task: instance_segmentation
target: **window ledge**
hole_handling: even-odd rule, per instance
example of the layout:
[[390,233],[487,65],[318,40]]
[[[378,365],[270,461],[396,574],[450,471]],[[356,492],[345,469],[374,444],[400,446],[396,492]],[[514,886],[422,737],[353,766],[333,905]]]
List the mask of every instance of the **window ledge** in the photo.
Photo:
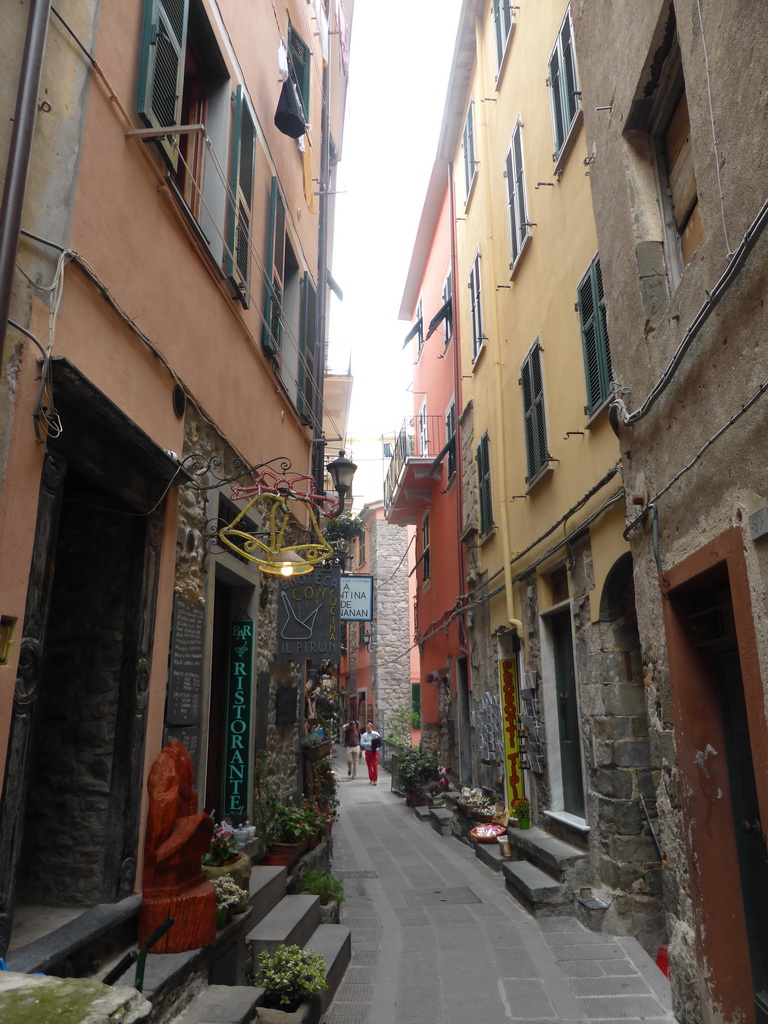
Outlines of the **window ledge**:
[[550,475],[554,472],[554,465],[552,460],[548,460],[539,470],[534,477],[528,484],[526,489],[526,493],[530,493],[542,480]]
[[465,213],[469,207],[474,194],[479,173],[478,170],[478,165],[476,161],[474,172],[464,204]]
[[518,254],[515,260],[510,266],[510,274],[509,279],[510,281],[514,280],[523,257],[529,246],[532,241],[532,235],[529,228],[528,229]]
[[585,425],[586,429],[590,429],[595,425],[596,421],[602,418],[604,413],[609,409],[613,396],[608,396],[592,413],[588,413]]
[[583,121],[583,109],[579,107],[566,137],[560,150],[556,155],[555,162],[554,174],[559,177],[563,172],[569,156]]
[[472,372],[474,373],[484,354],[486,350],[486,345],[485,340],[483,340],[476,354],[473,359]]
[[588,834],[591,830],[585,819],[565,811],[559,811],[545,810],[543,815],[552,820],[560,823],[584,835]]
[[515,32],[516,21],[513,19],[506,42],[502,59],[496,77],[496,90],[499,91],[504,72],[510,60],[511,43]]
[[480,535],[478,530],[478,541],[481,548],[494,537],[497,529],[495,522],[488,533],[484,535]]

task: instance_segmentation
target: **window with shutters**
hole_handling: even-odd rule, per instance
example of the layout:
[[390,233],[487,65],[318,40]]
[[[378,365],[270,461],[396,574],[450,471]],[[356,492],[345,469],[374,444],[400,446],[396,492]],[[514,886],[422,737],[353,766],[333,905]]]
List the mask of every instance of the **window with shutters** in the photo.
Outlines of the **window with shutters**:
[[497,78],[499,77],[512,33],[514,25],[514,12],[516,8],[511,5],[508,0],[493,0],[492,9],[496,57]]
[[[636,87],[635,96],[624,126],[624,135],[627,142],[628,168],[634,180],[630,189],[635,223],[643,225],[643,236],[635,241],[638,251],[642,244],[644,265],[649,265],[648,253],[652,246],[660,248],[663,255],[670,297],[675,292],[684,269],[691,261],[703,238],[686,86],[674,7],[670,2],[660,10],[657,32],[653,36],[655,49],[649,52],[644,63],[645,70]],[[641,276],[641,292],[651,326],[657,326],[660,307],[653,281],[649,287]]]
[[430,515],[428,511],[422,519],[421,528],[421,554],[420,558],[421,566],[421,579],[422,583],[428,582],[431,577],[430,552]]
[[417,359],[419,359],[423,350],[425,337],[424,336],[423,302],[423,298],[420,297],[418,301],[416,312],[416,325],[417,355]]
[[289,23],[288,30],[288,56],[290,73],[299,95],[302,105],[305,123],[310,123],[310,51],[308,46],[296,31],[293,25]]
[[567,156],[573,130],[581,112],[580,93],[578,89],[570,7],[566,11],[548,66],[548,81],[550,92],[553,125],[554,147],[553,159],[556,164],[555,172],[559,173]]
[[522,139],[522,125],[519,118],[514,130],[510,147],[506,157],[505,166],[508,206],[508,217],[510,237],[510,269],[514,271],[526,241],[530,236],[524,173]]
[[233,84],[200,0],[145,0],[139,67],[136,110],[146,126],[155,129],[203,125],[199,130],[176,132],[152,140],[168,166],[168,182],[201,243],[232,286],[232,295],[248,306],[256,128],[249,100],[242,86]]
[[421,404],[417,418],[418,440],[418,449],[417,456],[422,457],[428,456],[430,452],[429,426],[427,412],[427,403],[425,397]]
[[446,309],[446,313],[444,319],[445,343],[446,348],[453,335],[453,295],[452,272],[453,271],[449,270],[442,288],[442,295],[443,305]]
[[483,333],[483,325],[481,295],[480,258],[479,250],[475,255],[470,272],[468,284],[470,295],[470,310],[472,334],[472,353],[473,361],[477,361],[484,344],[485,337]]
[[271,182],[267,259],[266,265],[269,270],[262,331],[262,344],[266,352],[279,364],[285,354],[293,353],[294,365],[296,360],[295,353],[300,350],[301,312],[302,304],[300,267],[286,229],[286,207],[277,178],[273,177]]
[[322,379],[323,365],[318,351],[316,323],[316,290],[307,271],[301,280],[301,303],[298,405],[299,415],[304,423],[315,427],[318,431],[322,431]]
[[474,101],[470,100],[464,126],[462,142],[463,161],[465,181],[465,201],[468,202],[476,175],[477,163],[475,156],[474,119]]
[[456,447],[457,440],[456,431],[456,414],[455,401],[451,401],[445,416],[447,455],[446,465],[449,480],[453,476],[456,471],[456,462],[457,458]]
[[527,465],[526,483],[531,485],[549,464],[544,398],[541,352],[541,345],[537,339],[522,364],[520,382],[522,394]]
[[577,290],[577,303],[579,314],[584,358],[587,399],[584,413],[591,415],[601,408],[610,397],[611,391],[612,370],[607,327],[607,321],[599,256],[594,259]]
[[487,536],[493,531],[493,522],[489,438],[486,431],[476,449],[476,457],[478,480],[479,512],[479,532],[481,539]]

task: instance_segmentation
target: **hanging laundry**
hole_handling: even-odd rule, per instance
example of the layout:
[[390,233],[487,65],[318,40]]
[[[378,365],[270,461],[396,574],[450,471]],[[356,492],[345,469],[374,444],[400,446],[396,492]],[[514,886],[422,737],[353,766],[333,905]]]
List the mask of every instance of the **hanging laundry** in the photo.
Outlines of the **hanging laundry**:
[[329,55],[329,28],[327,16],[325,11],[324,0],[313,0],[313,5],[317,22],[321,46],[322,57],[325,65],[328,65]]
[[281,37],[277,52],[279,80],[284,83],[289,77],[289,70],[287,46],[285,39]]
[[344,74],[348,76],[349,70],[349,35],[347,22],[342,0],[336,0],[336,18],[339,36],[339,43],[342,66]]
[[306,128],[299,98],[294,84],[290,76],[283,84],[276,112],[274,118],[274,123],[282,133],[293,138],[300,138],[305,132]]
[[312,174],[312,150],[309,133],[308,132],[298,144],[302,154],[303,187],[304,195],[309,213],[316,213],[314,197]]

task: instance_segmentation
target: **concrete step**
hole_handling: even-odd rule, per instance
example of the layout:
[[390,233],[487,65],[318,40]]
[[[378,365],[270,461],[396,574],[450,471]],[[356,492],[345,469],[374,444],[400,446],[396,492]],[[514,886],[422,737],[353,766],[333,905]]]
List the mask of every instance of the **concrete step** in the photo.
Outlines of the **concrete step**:
[[568,914],[573,912],[573,894],[567,887],[556,882],[548,874],[527,861],[504,861],[502,869],[508,891],[527,909],[535,915],[549,915]]
[[320,905],[318,897],[303,894],[285,896],[246,936],[246,942],[250,944],[254,961],[260,952],[272,951],[282,944],[295,944],[303,947],[320,923]]
[[473,842],[475,856],[483,863],[495,871],[501,871],[504,864],[510,863],[510,858],[503,858],[498,842],[490,843],[481,843]]
[[238,986],[210,985],[202,991],[178,1018],[174,1018],[176,1024],[247,1024],[254,1020],[254,1010],[263,997],[263,989],[250,986]]
[[555,881],[559,883],[567,882],[571,888],[576,889],[579,883],[579,870],[585,859],[585,852],[553,836],[541,828],[533,827],[526,830],[512,827],[508,829],[509,842],[517,852],[518,859],[527,860],[546,873]]
[[441,835],[452,835],[453,811],[447,808],[431,808],[429,819],[432,828]]
[[273,866],[259,865],[252,868],[250,879],[250,897],[249,902],[254,911],[255,923],[264,918],[279,902],[286,895],[287,889],[288,874],[286,866]]
[[326,979],[329,987],[321,995],[321,1005],[322,1013],[326,1011],[343,977],[351,957],[351,932],[347,926],[336,924],[321,924],[313,933],[304,948],[324,956],[326,964]]
[[416,818],[420,821],[429,821],[431,814],[431,808],[425,805],[421,805],[413,808]]

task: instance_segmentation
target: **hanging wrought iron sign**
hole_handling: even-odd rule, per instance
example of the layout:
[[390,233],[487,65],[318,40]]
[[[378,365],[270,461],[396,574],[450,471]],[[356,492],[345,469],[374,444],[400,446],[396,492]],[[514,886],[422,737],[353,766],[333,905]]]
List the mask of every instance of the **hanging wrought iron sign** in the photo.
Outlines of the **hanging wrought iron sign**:
[[340,570],[336,567],[315,569],[310,573],[299,578],[281,581],[278,602],[278,662],[301,661],[308,659],[338,661],[340,649],[339,634],[339,584]]

